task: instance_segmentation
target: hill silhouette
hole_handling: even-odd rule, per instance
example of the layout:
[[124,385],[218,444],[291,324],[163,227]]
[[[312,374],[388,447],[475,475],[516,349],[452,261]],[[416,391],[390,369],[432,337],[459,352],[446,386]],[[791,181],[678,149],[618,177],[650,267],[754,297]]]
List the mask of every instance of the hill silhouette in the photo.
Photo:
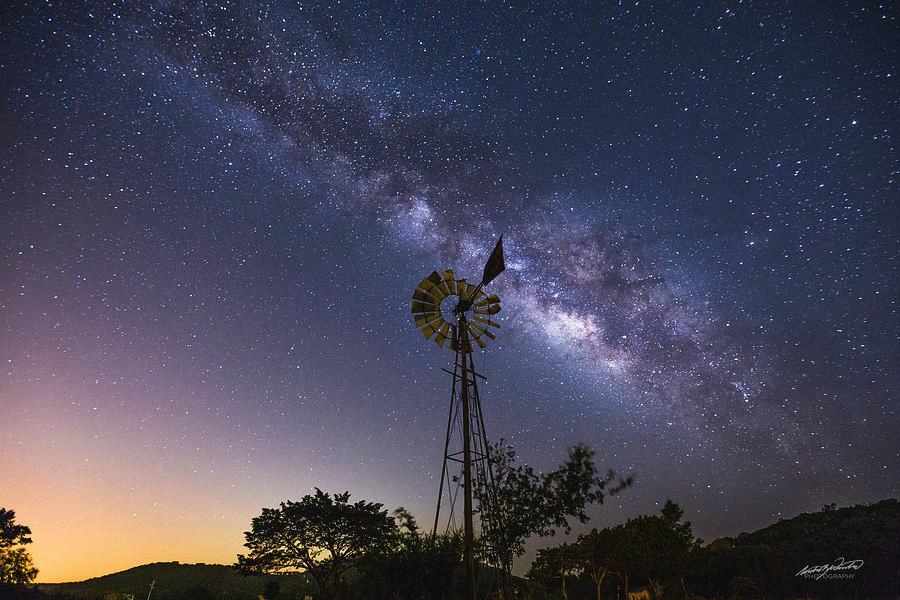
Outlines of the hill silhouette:
[[[694,589],[704,596],[714,596],[728,592],[734,581],[739,578],[757,590],[762,597],[786,597],[793,596],[836,597],[853,593],[860,597],[900,597],[900,580],[895,569],[900,562],[900,502],[894,498],[871,504],[836,509],[834,503],[815,513],[804,513],[790,519],[781,520],[757,531],[740,534],[733,538],[719,538],[698,553],[692,566]],[[816,571],[807,575],[802,571],[818,567]]]
[[[136,600],[144,600],[149,594],[152,600],[206,600],[255,599],[263,593],[267,583],[272,580],[277,581],[280,587],[279,598],[303,598],[305,594],[312,594],[315,587],[306,583],[305,575],[255,576],[242,576],[230,566],[215,564],[183,564],[176,561],[146,564],[123,571],[79,582],[48,584],[38,584],[38,589],[52,595],[91,599],[126,600],[132,596]],[[154,581],[152,595],[149,588]]]
[[[318,597],[317,587],[302,574],[263,576],[244,576],[230,566],[215,564],[183,564],[176,561],[145,564],[123,571],[79,582],[44,584],[36,584],[37,593],[29,594],[22,588],[15,600],[145,600],[150,594],[150,600],[256,600],[261,597],[270,581],[276,581],[279,586],[277,600],[301,600],[307,595]],[[481,567],[479,587],[486,590],[488,585],[496,580],[497,571],[489,567]],[[151,582],[155,582],[151,595],[150,588]],[[0,598],[6,599],[0,588]]]

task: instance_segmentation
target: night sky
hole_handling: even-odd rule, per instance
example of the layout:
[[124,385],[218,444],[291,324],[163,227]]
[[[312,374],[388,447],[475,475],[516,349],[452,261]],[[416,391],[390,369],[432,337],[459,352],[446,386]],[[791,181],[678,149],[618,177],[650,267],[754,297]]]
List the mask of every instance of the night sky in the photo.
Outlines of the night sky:
[[705,540],[754,529],[835,502],[840,506],[898,496],[897,210],[898,28],[889,3],[548,3],[473,3],[53,2],[0,8],[2,263],[2,358],[7,370],[0,393],[0,501],[33,529],[32,553],[42,581],[82,579],[157,560],[232,563],[259,509],[321,489],[408,509],[430,525],[440,469],[453,354],[424,339],[410,315],[410,295],[424,275],[449,268],[474,281],[501,233],[508,267],[486,290],[502,297],[499,338],[475,356],[488,435],[512,443],[525,463],[552,469],[578,441],[596,449],[598,465],[636,476],[633,488],[591,511],[591,527],[617,523],[675,500]]

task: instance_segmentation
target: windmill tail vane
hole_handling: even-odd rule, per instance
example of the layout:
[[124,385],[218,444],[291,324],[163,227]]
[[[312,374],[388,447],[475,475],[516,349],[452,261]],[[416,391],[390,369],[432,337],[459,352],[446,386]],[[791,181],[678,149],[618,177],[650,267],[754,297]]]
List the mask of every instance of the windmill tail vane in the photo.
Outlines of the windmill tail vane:
[[505,270],[505,263],[503,254],[502,235],[501,235],[484,268],[482,280],[482,285],[488,284],[498,275]]

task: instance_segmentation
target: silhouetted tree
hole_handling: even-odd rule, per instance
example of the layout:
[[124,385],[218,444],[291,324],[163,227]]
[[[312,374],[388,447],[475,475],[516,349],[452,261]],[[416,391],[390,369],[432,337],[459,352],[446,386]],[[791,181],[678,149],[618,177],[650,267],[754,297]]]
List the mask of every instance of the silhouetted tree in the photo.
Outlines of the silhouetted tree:
[[558,546],[546,548],[539,550],[526,576],[542,583],[549,581],[559,581],[561,586],[561,592],[564,599],[568,600],[568,596],[566,582],[568,577],[579,565],[578,548],[570,544],[564,543]]
[[15,512],[4,508],[0,508],[0,583],[11,584],[23,584],[34,580],[38,573],[38,569],[34,568],[30,554],[23,547],[18,547],[32,542],[30,537],[31,531],[29,527],[15,523]]
[[7,548],[19,545],[25,545],[32,542],[30,537],[31,531],[29,527],[15,523],[15,511],[4,508],[0,508],[0,548]]
[[476,488],[476,497],[481,515],[483,541],[496,557],[506,575],[504,586],[508,596],[512,591],[509,587],[513,559],[523,553],[525,540],[532,535],[544,536],[553,535],[558,531],[571,532],[570,518],[585,523],[588,519],[586,505],[595,502],[603,502],[605,494],[613,494],[632,484],[630,477],[616,481],[616,472],[609,470],[605,477],[600,477],[594,462],[594,452],[584,445],[578,445],[568,450],[568,457],[558,469],[544,474],[535,473],[532,468],[517,464],[515,452],[502,441],[488,449],[494,478],[493,486],[482,480]]
[[629,533],[627,540],[630,547],[628,554],[629,567],[648,581],[656,598],[660,597],[662,580],[669,577],[676,578],[680,581],[683,593],[687,596],[683,575],[690,558],[690,553],[700,541],[694,539],[689,522],[682,523],[680,519],[684,512],[669,499],[661,512],[661,516],[640,516],[627,522],[625,528]]
[[401,506],[394,510],[394,517],[401,531],[405,528],[407,534],[415,536],[419,535],[419,530],[417,522],[414,516]]
[[397,529],[386,542],[368,552],[356,564],[364,597],[418,600],[446,598],[456,586],[462,565],[462,538],[458,535],[424,535],[420,532],[415,517],[401,506],[393,512],[398,525]]
[[366,552],[388,542],[397,531],[396,524],[379,503],[361,501],[351,504],[349,491],[333,497],[317,488],[315,495],[304,496],[299,502],[283,502],[278,509],[264,508],[261,515],[253,519],[251,531],[245,532],[246,546],[250,551],[248,555],[239,555],[235,567],[247,574],[276,573],[304,570],[317,582],[321,598],[327,598],[330,585],[332,598],[338,598],[341,593],[344,573]]
[[605,580],[610,575],[617,574],[622,577],[627,589],[628,546],[630,542],[625,526],[620,526],[598,530],[594,529],[590,533],[579,536],[577,546],[580,567],[593,581],[596,592],[597,600],[601,600],[601,590]]
[[462,537],[458,535],[424,535],[414,531],[404,531],[395,537],[394,541],[369,552],[358,561],[357,570],[359,574],[361,597],[374,598],[389,598],[395,600],[437,600],[454,597],[451,593],[460,586],[463,567],[462,557],[463,549]]

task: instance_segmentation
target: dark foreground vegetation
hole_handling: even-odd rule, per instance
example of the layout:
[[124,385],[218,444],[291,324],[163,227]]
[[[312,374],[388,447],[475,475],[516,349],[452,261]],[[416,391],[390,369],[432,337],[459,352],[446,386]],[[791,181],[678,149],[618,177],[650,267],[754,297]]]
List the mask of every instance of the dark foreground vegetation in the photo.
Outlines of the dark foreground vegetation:
[[[287,600],[303,600],[307,595],[318,600],[318,591],[314,579],[304,574],[257,576],[243,576],[230,566],[213,564],[183,564],[176,562],[147,564],[124,571],[75,583],[41,584],[30,586],[18,586],[0,587],[0,598],[20,600],[145,600],[149,594],[151,600]],[[376,581],[371,581],[369,572],[355,571],[348,574],[343,600],[368,598],[425,597],[430,596],[411,596],[405,591],[397,597],[384,588],[385,577],[380,574]],[[479,580],[480,597],[485,597],[498,575],[491,569],[480,569]],[[408,585],[408,590],[417,591],[426,580],[408,572],[404,577],[403,585]],[[517,578],[518,583],[525,581]]]
[[279,508],[266,508],[252,522],[252,530],[245,532],[247,555],[239,555],[235,567],[245,574],[269,574],[302,571],[315,581],[320,599],[328,600],[344,598],[354,575],[363,582],[362,597],[406,599],[457,597],[462,590],[461,572],[466,571],[466,555],[481,565],[481,580],[507,599],[524,593],[524,587],[512,577],[513,560],[524,552],[525,539],[534,536],[552,536],[558,531],[571,532],[571,521],[587,522],[586,507],[631,486],[631,477],[618,478],[613,470],[599,476],[592,451],[582,443],[568,450],[568,458],[552,472],[540,473],[518,463],[514,450],[502,442],[490,448],[494,477],[489,485],[484,476],[477,482],[474,502],[482,530],[475,546],[467,548],[464,541],[453,535],[422,534],[413,516],[400,507],[393,518],[378,504],[364,501],[350,502],[348,492],[332,496],[319,490],[297,502],[282,502]]
[[[583,600],[596,598],[616,600],[723,598],[731,600],[765,598],[900,598],[900,503],[895,499],[847,508],[825,507],[822,511],[781,521],[760,530],[704,544],[695,538],[676,504],[669,502],[660,514],[641,516],[622,525],[585,533],[576,542],[542,549],[532,565],[527,579],[513,578],[518,598]],[[157,563],[78,583],[3,586],[0,597],[27,600],[145,600],[153,582],[152,600],[302,600],[307,596],[319,600],[320,589],[311,574],[273,575],[244,575],[225,565]],[[343,600],[427,598],[455,599],[460,585],[461,565],[459,539],[422,534],[409,514],[399,510],[394,516],[399,537],[388,545],[370,549],[351,559],[338,592]],[[494,597],[503,572],[482,565],[479,570],[479,598]],[[826,570],[825,565],[841,568]]]
[[900,503],[893,499],[872,504],[838,509],[833,504],[814,514],[804,514],[734,538],[720,538],[706,545],[694,536],[690,524],[681,520],[682,512],[676,504],[668,502],[659,515],[640,516],[621,525],[581,535],[576,543],[556,546],[540,550],[529,572],[530,579],[542,582],[547,598],[590,599],[615,599],[634,600],[660,598],[679,600],[703,598],[753,599],[760,598],[900,598]]

